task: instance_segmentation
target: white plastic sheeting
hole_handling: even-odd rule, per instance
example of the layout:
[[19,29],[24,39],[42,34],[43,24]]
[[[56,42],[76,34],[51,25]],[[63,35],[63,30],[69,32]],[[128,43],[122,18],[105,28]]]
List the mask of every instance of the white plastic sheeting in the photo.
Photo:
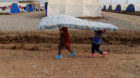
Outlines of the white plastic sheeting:
[[112,10],[116,10],[116,8],[117,4],[112,4]]
[[128,4],[121,4],[121,11],[126,11],[126,9],[128,6]]
[[134,4],[135,8],[135,11],[140,11],[140,4]]
[[128,4],[140,4],[140,0],[128,0]]
[[26,12],[26,8],[27,4],[30,4],[28,3],[19,3],[17,4],[23,8],[20,8],[21,13],[22,12]]
[[84,16],[96,17],[101,16],[101,5],[100,5],[98,0],[48,0],[48,16],[57,15],[63,14],[79,17],[86,17]]
[[13,3],[8,2],[10,3],[0,3],[0,13],[10,13],[10,5]]
[[109,8],[109,5],[106,5],[106,10],[110,9]]
[[60,27],[66,27],[79,29],[92,30],[102,30],[107,29],[109,31],[114,31],[118,30],[118,27],[115,26],[111,24],[99,22],[96,22],[84,20],[71,16],[63,15],[59,15],[55,16],[49,16],[45,17],[42,19],[41,20],[38,28],[41,30],[48,29],[52,29]]

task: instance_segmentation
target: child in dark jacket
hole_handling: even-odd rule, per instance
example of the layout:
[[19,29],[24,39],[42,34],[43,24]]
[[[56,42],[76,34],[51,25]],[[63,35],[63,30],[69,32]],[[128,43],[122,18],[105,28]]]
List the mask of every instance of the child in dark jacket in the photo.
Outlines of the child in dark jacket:
[[75,55],[75,52],[72,51],[70,47],[70,40],[68,32],[68,28],[64,27],[61,27],[59,28],[60,32],[60,42],[58,48],[58,55],[54,58],[58,59],[62,59],[62,57],[61,52],[63,48],[65,48],[69,50],[70,54],[71,57]]
[[91,57],[94,57],[95,55],[95,50],[100,54],[104,56],[105,57],[107,53],[108,52],[104,52],[99,49],[102,41],[102,37],[103,33],[107,31],[105,28],[104,31],[95,31],[95,36],[93,38],[92,48]]

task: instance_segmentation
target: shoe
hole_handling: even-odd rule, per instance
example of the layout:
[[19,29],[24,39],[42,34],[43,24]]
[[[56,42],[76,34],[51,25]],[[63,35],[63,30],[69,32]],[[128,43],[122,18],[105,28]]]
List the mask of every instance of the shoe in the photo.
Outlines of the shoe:
[[92,58],[96,55],[92,53],[90,56]]
[[75,56],[75,52],[71,52],[70,54],[70,58],[71,57]]
[[107,52],[103,52],[103,56],[104,58],[107,54]]
[[56,59],[62,59],[62,55],[59,55],[54,58]]

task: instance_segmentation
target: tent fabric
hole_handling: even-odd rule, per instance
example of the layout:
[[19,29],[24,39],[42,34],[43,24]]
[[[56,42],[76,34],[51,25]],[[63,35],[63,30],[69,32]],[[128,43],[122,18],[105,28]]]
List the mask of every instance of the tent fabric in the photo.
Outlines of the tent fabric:
[[9,2],[7,3],[0,3],[0,7],[6,7],[11,5],[13,3]]
[[132,4],[128,5],[128,7],[126,9],[127,12],[135,12],[135,6]]
[[26,7],[28,3],[18,3],[18,5],[22,7],[21,10],[21,12],[26,12]]
[[28,4],[26,6],[26,11],[29,12],[33,12],[34,9],[33,6],[34,5]]
[[[0,13],[12,13],[12,14],[16,13],[20,13],[20,9],[18,4],[17,3],[13,3],[9,2],[7,3],[0,3]],[[4,9],[4,7],[5,7],[5,8]]]
[[31,4],[29,5],[30,11],[31,12],[35,11],[34,10],[33,4],[32,6]]
[[79,17],[83,17],[87,16],[96,17],[101,16],[101,6],[98,1],[99,0],[48,0],[48,15],[50,16],[63,14]]
[[55,16],[49,16],[45,17],[42,19],[41,20],[38,28],[41,30],[48,29],[53,29],[61,27],[66,27],[79,29],[90,30],[102,30],[107,29],[109,31],[114,31],[118,30],[118,27],[115,26],[111,24],[99,22],[96,22],[84,20],[71,16],[63,15],[59,15]]
[[109,6],[110,5],[106,5],[106,10],[108,10]]
[[[112,5],[112,10],[113,8],[114,10],[113,5],[117,5],[115,9],[117,10],[115,11],[122,11],[133,12],[138,11],[139,13],[140,9],[140,0],[99,0],[99,1],[102,5]],[[105,7],[108,8],[107,6]]]
[[136,11],[140,12],[140,4],[134,4],[135,8],[135,12]]
[[45,2],[45,6],[46,16],[48,15],[48,2]]
[[112,10],[116,10],[116,6],[118,6],[116,4],[112,4]]
[[109,4],[107,5],[112,4],[140,4],[140,0],[99,0],[100,3],[106,5],[104,4]]
[[[0,13],[10,13],[10,7],[11,3],[0,3]],[[5,10],[4,8],[5,6]]]
[[10,13],[14,13],[12,14],[16,13],[20,13],[20,9],[17,3],[12,3]]
[[112,5],[109,5],[109,6],[108,10],[112,11]]
[[128,6],[128,4],[121,4],[121,11],[126,11],[126,10]]
[[101,5],[101,9],[103,10],[104,6],[105,5]]
[[121,5],[119,3],[116,7],[116,11],[121,11]]
[[104,5],[103,10],[106,10],[106,5]]

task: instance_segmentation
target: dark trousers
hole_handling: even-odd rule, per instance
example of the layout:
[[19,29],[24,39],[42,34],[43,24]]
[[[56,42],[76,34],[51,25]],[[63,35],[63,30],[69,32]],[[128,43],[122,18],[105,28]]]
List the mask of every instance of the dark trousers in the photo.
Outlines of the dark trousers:
[[61,55],[61,52],[63,48],[67,49],[71,54],[71,50],[68,45],[66,46],[62,43],[60,43],[58,47],[58,55]]
[[94,52],[96,51],[101,54],[103,54],[103,52],[98,48],[100,48],[100,44],[97,44],[93,43],[92,46],[92,53],[96,53]]

